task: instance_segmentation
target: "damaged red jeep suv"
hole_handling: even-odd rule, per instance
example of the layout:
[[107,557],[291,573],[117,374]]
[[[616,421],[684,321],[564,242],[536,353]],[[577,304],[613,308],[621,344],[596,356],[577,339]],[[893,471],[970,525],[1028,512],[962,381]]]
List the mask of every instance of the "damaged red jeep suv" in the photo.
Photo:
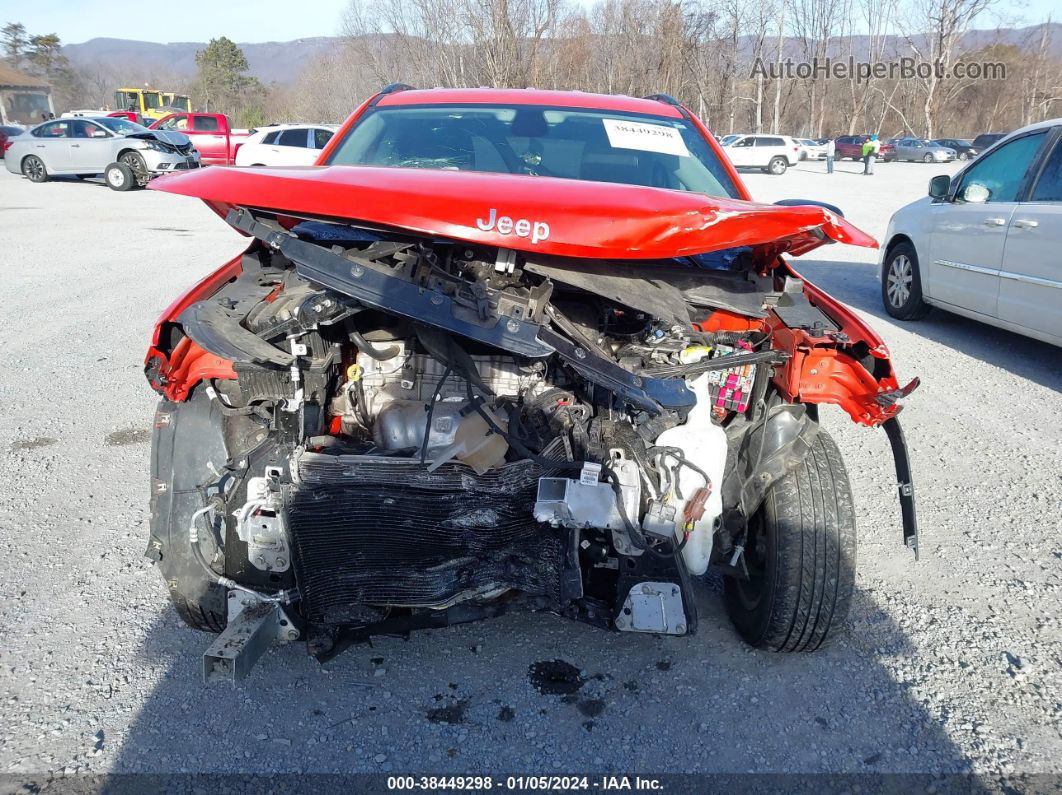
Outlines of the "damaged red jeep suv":
[[161,317],[145,361],[148,381],[163,396],[154,422],[150,547],[179,614],[193,627],[224,633],[205,657],[207,677],[241,677],[269,642],[302,639],[320,660],[372,635],[493,617],[517,603],[610,630],[685,635],[697,629],[694,587],[709,568],[724,575],[726,608],[739,634],[753,646],[780,651],[815,650],[841,628],[852,594],[856,551],[855,512],[841,453],[817,421],[820,403],[838,404],[857,423],[885,428],[896,460],[904,541],[917,548],[913,488],[897,412],[916,381],[900,388],[883,341],[850,311],[799,276],[785,259],[831,243],[876,246],[834,208],[810,202],[755,204],[704,125],[676,100],[529,90],[419,90],[394,84],[360,105],[311,168],[210,168],[155,180],[150,188],[200,198],[249,239],[248,249],[180,297]]

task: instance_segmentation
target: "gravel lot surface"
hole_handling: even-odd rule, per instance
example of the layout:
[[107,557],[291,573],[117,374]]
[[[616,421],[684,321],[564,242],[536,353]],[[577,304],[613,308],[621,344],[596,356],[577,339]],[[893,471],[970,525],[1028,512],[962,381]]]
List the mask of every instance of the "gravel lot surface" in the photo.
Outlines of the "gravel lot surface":
[[[1058,497],[1062,483],[1062,350],[940,312],[918,323],[896,324],[881,309],[872,251],[834,245],[798,263],[797,269],[872,320],[892,348],[901,378],[923,377],[903,416],[913,457],[923,535],[921,563],[902,547],[899,512],[885,434],[855,426],[837,411],[823,415],[850,468],[859,518],[860,566],[848,637],[820,653],[785,657],[744,648],[726,619],[717,581],[701,588],[699,635],[680,639],[602,632],[545,614],[516,613],[493,621],[357,646],[322,668],[298,645],[273,648],[237,688],[202,686],[200,656],[212,638],[185,628],[169,605],[160,578],[145,558],[149,429],[155,401],[140,368],[155,317],[183,288],[242,249],[241,238],[196,200],[153,192],[114,193],[98,182],[57,181],[37,186],[0,170],[0,248],[5,283],[0,302],[0,627],[0,774],[52,771],[414,771],[562,773],[577,771],[1059,772],[1062,767],[1062,610],[1062,538]],[[757,199],[818,198],[839,204],[856,224],[880,237],[893,210],[921,195],[938,166],[882,164],[873,178],[846,162],[830,177],[821,164],[805,164],[780,177],[747,175]],[[538,692],[528,675],[534,664],[556,660],[579,669],[568,696]]]

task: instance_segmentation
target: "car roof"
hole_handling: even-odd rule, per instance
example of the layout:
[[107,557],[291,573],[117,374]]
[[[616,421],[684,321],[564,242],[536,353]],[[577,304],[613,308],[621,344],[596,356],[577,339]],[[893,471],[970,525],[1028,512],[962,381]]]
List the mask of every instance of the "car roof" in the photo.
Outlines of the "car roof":
[[34,129],[49,124],[58,122],[65,123],[70,123],[78,121],[86,121],[99,122],[102,120],[114,121],[114,118],[105,116],[62,116],[37,123],[28,129]]
[[1008,133],[984,133],[977,136],[975,140],[988,137],[999,136],[998,140],[991,143],[994,148],[996,145],[1013,138],[1019,135],[1043,129],[1049,129],[1056,126],[1062,125],[1062,117],[1060,117],[1031,124]]
[[255,131],[276,130],[304,127],[305,128],[322,128],[337,129],[339,125],[332,123],[302,122],[290,122],[286,123],[279,123],[255,126]]
[[529,89],[499,89],[487,88],[465,89],[435,88],[431,89],[406,89],[382,95],[377,103],[377,107],[437,104],[536,105],[534,106],[577,108],[634,113],[675,118],[683,118],[679,108],[666,102],[620,95],[597,94],[584,92]]
[[[1008,133],[1003,133],[1004,137],[1009,137],[1024,133],[1041,129],[1047,129],[1056,126],[1062,125],[1062,117],[1060,117],[1031,124]],[[1001,133],[986,133],[982,135],[995,135]]]

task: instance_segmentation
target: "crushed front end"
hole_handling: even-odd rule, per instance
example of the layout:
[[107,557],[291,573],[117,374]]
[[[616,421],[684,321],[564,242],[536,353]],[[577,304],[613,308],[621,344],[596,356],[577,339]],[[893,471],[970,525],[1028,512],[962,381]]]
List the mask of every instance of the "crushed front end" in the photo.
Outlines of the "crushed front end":
[[[158,562],[178,609],[189,624],[226,633],[208,656],[207,675],[239,676],[268,641],[303,639],[321,660],[374,633],[397,632],[495,616],[516,602],[611,630],[686,635],[697,629],[693,582],[711,568],[727,575],[730,613],[743,637],[756,645],[789,650],[817,648],[843,620],[844,603],[832,622],[779,632],[777,611],[759,603],[775,598],[770,573],[788,520],[781,505],[787,492],[824,488],[819,472],[845,477],[835,448],[818,426],[818,403],[836,403],[860,424],[887,426],[899,461],[907,462],[896,415],[915,382],[900,388],[883,344],[852,314],[798,277],[779,255],[852,230],[830,214],[800,212],[789,236],[737,245],[702,242],[704,253],[651,259],[577,258],[549,251],[306,213],[268,211],[230,204],[218,210],[253,242],[245,252],[174,304],[161,321],[145,363],[148,379],[163,398],[156,420],[150,556]],[[854,545],[854,519],[824,516],[822,537]],[[916,544],[913,501],[904,505],[905,539]],[[749,207],[782,227],[789,208]],[[850,514],[846,479],[828,497]]]

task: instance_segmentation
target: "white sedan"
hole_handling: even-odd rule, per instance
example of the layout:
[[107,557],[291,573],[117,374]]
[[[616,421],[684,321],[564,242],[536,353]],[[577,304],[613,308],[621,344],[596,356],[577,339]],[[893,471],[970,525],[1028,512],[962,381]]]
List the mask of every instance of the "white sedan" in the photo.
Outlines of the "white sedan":
[[235,162],[235,166],[276,166],[313,165],[321,151],[339,127],[332,125],[308,124],[273,126],[259,129],[247,139],[237,151]]
[[945,175],[932,178],[928,195],[897,211],[890,220],[880,270],[882,297],[886,312],[901,321],[922,318],[933,306],[1057,345],[1062,345],[1062,181],[1062,118],[1033,124],[1008,135],[951,178]]
[[818,141],[810,139],[795,139],[800,148],[801,160],[825,160],[827,156],[827,148],[825,143],[819,143]]

